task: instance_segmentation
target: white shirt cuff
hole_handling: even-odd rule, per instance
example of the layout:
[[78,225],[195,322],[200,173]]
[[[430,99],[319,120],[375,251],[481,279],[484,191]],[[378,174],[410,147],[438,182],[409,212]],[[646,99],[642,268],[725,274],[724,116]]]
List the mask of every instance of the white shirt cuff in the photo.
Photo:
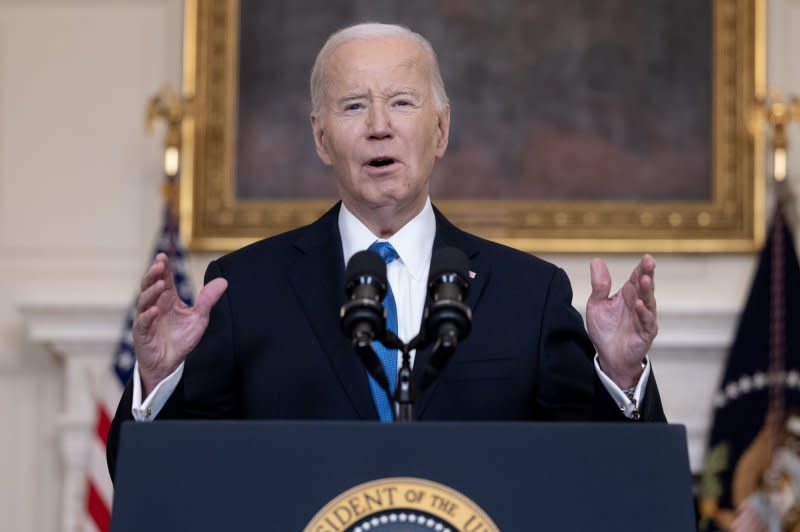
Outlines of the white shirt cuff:
[[138,361],[134,365],[133,380],[132,415],[137,422],[148,421],[152,421],[156,417],[176,388],[182,376],[184,364],[182,363],[168,376],[157,384],[143,403],[141,397],[142,393],[141,380],[138,368]]
[[641,404],[651,369],[648,358],[645,358],[644,366],[642,374],[635,388],[633,401],[601,370],[599,363],[599,355],[596,355],[594,359],[595,369],[601,381],[606,389],[625,416],[632,419],[638,418],[638,408]]

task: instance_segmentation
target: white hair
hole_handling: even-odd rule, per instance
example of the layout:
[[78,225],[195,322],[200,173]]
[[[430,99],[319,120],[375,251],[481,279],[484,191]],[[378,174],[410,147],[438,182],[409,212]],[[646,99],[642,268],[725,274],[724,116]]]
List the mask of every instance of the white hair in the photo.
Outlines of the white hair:
[[312,112],[319,117],[322,108],[325,85],[325,66],[330,56],[337,47],[351,40],[383,38],[388,37],[402,37],[407,38],[419,44],[426,54],[430,68],[430,79],[435,108],[439,112],[443,111],[449,104],[443,81],[439,67],[437,57],[430,42],[421,35],[404,26],[369,22],[358,24],[341,29],[331,35],[317,54],[310,76],[310,88],[312,108]]

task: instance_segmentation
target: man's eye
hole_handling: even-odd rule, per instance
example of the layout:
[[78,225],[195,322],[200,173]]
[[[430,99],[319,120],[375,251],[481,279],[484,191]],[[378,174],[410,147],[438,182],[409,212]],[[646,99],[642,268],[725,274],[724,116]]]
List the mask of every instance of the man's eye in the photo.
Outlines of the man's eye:
[[403,100],[396,100],[394,103],[395,106],[403,107],[406,106],[411,106],[412,104],[413,103],[408,100]]
[[345,106],[345,111],[352,111],[361,109],[364,106],[360,103],[350,103]]

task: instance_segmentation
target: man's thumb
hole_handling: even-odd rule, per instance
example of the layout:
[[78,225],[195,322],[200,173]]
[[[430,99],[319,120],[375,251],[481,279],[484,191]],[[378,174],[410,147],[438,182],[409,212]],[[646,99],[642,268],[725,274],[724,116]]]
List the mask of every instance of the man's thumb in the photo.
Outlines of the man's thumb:
[[596,258],[591,260],[590,265],[590,271],[592,291],[590,296],[590,300],[596,300],[600,299],[604,300],[608,298],[611,290],[611,277],[608,268],[602,259]]
[[203,287],[198,295],[195,305],[196,311],[204,315],[208,315],[211,309],[217,302],[228,287],[228,282],[223,278],[215,278]]

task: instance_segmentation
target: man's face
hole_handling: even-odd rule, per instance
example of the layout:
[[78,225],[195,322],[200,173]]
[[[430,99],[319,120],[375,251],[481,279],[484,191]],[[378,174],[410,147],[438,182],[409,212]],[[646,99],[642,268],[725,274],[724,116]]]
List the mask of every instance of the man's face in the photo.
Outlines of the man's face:
[[311,117],[317,151],[322,161],[333,169],[337,177],[340,195],[347,207],[357,215],[369,217],[374,213],[409,218],[421,210],[428,194],[430,176],[436,159],[442,157],[447,147],[449,128],[449,108],[436,113],[429,75],[429,66],[424,52],[417,43],[402,37],[351,40],[341,45],[330,56],[324,71],[325,86],[321,114]]

